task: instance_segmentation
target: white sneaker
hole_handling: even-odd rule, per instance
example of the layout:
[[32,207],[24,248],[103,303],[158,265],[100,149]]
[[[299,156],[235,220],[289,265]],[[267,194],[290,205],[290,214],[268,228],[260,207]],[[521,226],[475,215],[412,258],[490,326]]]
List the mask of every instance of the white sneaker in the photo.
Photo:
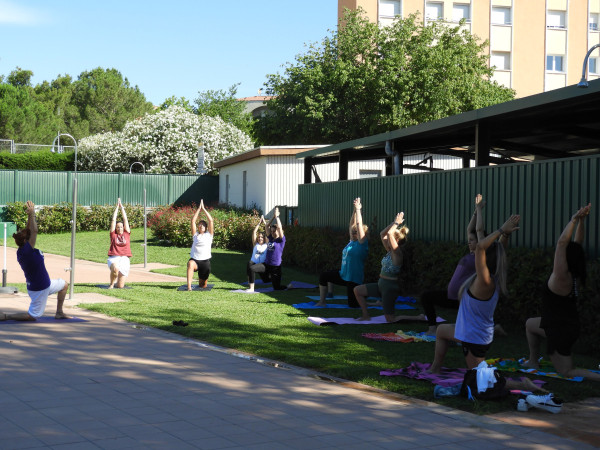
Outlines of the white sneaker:
[[526,398],[527,403],[531,406],[537,408],[543,409],[550,412],[555,414],[560,412],[563,404],[562,400],[553,397],[552,393],[545,395],[528,395]]

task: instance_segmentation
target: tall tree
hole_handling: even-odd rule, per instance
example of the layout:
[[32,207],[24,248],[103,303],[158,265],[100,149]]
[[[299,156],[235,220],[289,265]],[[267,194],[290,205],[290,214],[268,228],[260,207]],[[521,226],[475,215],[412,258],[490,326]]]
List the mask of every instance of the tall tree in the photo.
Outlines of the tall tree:
[[320,43],[309,46],[306,53],[297,55],[294,63],[288,63],[283,73],[267,75],[267,94],[275,97],[266,103],[270,113],[258,120],[254,133],[261,144],[299,144],[340,142],[414,125],[509,100],[514,97],[514,91],[489,80],[494,71],[489,68],[483,51],[487,43],[479,43],[477,38],[459,27],[433,22],[425,25],[415,14],[404,19],[398,18],[389,27],[380,27],[365,18],[361,9],[346,12],[337,31],[333,32]]
[[231,86],[228,91],[220,90],[210,90],[199,92],[199,97],[194,100],[196,106],[195,111],[198,115],[204,115],[212,117],[220,117],[224,121],[251,135],[254,121],[252,114],[245,111],[245,103],[237,100],[237,88],[240,84],[238,83]]
[[120,131],[128,121],[142,116],[146,113],[153,111],[153,105],[148,102],[137,86],[131,87],[127,78],[123,77],[121,73],[115,69],[96,68],[90,71],[83,72],[73,84],[73,94],[72,103],[79,111],[80,120],[77,138],[105,131]]

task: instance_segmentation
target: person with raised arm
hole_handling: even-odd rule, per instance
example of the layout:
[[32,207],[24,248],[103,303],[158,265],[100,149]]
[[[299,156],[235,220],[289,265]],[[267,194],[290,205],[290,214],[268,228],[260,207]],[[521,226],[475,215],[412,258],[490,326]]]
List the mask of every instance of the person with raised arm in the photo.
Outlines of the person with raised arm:
[[283,250],[285,246],[286,240],[281,222],[279,209],[276,207],[273,215],[266,229],[266,233],[268,241],[267,246],[267,253],[265,261],[266,274],[271,281],[274,290],[285,290],[287,286],[281,286],[282,272],[281,267]]
[[[214,224],[213,219],[203,203],[203,198],[200,203],[191,221],[191,233],[193,237],[193,241],[187,266],[187,290],[191,292],[194,272],[198,271],[199,283],[199,288],[206,288],[211,268],[211,249],[214,233]],[[202,220],[196,225],[201,211],[207,220]]]
[[[484,230],[476,231],[476,224],[477,210],[475,209],[467,227],[467,240],[469,253],[461,258],[458,263],[446,290],[431,290],[423,292],[420,298],[428,323],[429,327],[426,334],[435,336],[437,327],[437,313],[434,306],[458,309],[460,304],[458,291],[466,279],[475,274],[475,251],[477,243],[485,238],[485,234]],[[500,241],[506,249],[508,245],[508,239],[511,233],[506,233],[501,236]],[[475,201],[475,206],[479,205],[486,206],[481,194],[477,194]],[[495,328],[496,333],[501,334],[505,334],[504,330],[496,323]]]
[[[110,270],[110,283],[108,287],[110,289],[114,288],[116,283],[116,288],[123,288],[125,284],[125,278],[129,275],[130,267],[130,258],[132,255],[130,245],[130,238],[131,232],[125,209],[119,197],[111,220],[110,233],[110,245],[108,253],[108,266]],[[117,221],[119,209],[121,210],[122,217],[122,221]]]
[[28,311],[24,313],[1,313],[0,321],[10,320],[23,321],[34,321],[41,317],[44,313],[49,295],[57,293],[57,305],[55,315],[55,319],[70,319],[63,311],[63,305],[69,285],[64,279],[50,279],[45,264],[43,252],[35,247],[38,234],[38,228],[35,215],[35,207],[32,201],[26,201],[26,209],[28,218],[26,227],[13,235],[17,248],[17,260],[24,273],[26,281],[28,294],[31,300]]
[[600,381],[600,374],[584,369],[574,367],[572,356],[572,349],[580,333],[580,324],[577,306],[581,286],[585,285],[586,277],[586,269],[585,254],[582,246],[584,239],[584,223],[590,211],[591,203],[575,212],[557,240],[552,273],[544,287],[542,298],[542,309],[540,317],[529,318],[526,322],[526,332],[529,348],[529,360],[524,364],[531,368],[539,368],[538,362],[540,354],[541,337],[547,339],[547,352],[553,365],[559,374],[565,377],[583,377],[591,380]]
[[399,276],[403,262],[403,247],[406,242],[409,231],[408,227],[402,224],[404,221],[404,213],[400,212],[396,216],[393,222],[388,225],[385,229],[381,231],[380,236],[383,246],[387,252],[381,262],[382,267],[380,273],[379,279],[377,283],[362,284],[354,288],[354,293],[362,311],[362,315],[358,320],[368,321],[370,318],[367,307],[366,298],[370,296],[382,298],[382,304],[386,322],[395,322],[399,320],[425,320],[425,316],[395,316],[395,302],[400,293]]
[[256,275],[258,272],[261,278],[265,283],[268,279],[266,272],[265,262],[267,254],[267,245],[264,231],[259,231],[260,226],[263,225],[266,227],[266,222],[263,215],[261,216],[259,221],[255,227],[252,234],[252,240],[253,248],[251,258],[247,265],[247,273],[249,286],[246,292],[250,293],[254,291]]
[[[468,370],[478,366],[485,358],[486,353],[492,343],[494,335],[494,321],[493,316],[501,292],[506,294],[506,276],[507,272],[506,255],[503,246],[497,241],[500,237],[518,230],[520,215],[511,215],[499,229],[491,233],[477,243],[475,250],[475,273],[464,282],[459,291],[460,303],[456,324],[444,324],[437,327],[434,361],[428,370],[433,373],[440,373],[450,342],[459,342],[462,346]],[[476,233],[483,233],[484,228],[482,209],[485,203],[479,202],[476,207]]]
[[368,227],[363,225],[361,212],[362,206],[360,198],[356,198],[353,202],[353,212],[350,219],[349,228],[349,233],[350,241],[343,250],[342,255],[341,269],[329,271],[321,273],[319,280],[319,287],[320,299],[316,306],[326,306],[326,296],[333,296],[332,289],[333,284],[347,287],[348,306],[354,308],[360,306],[354,294],[354,288],[364,282],[364,265],[368,252],[368,237],[367,235]]

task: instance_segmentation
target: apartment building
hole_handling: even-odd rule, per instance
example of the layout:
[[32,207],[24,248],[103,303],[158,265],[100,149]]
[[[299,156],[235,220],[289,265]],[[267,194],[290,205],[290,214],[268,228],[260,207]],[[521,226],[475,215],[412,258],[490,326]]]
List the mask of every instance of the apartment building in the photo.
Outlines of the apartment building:
[[[496,67],[493,79],[501,84],[514,89],[518,98],[559,88],[578,83],[581,77],[584,58],[589,49],[600,42],[600,0],[364,0],[338,0],[338,18],[342,16],[345,9],[363,8],[370,20],[384,26],[392,22],[396,16],[405,17],[417,11],[425,21],[440,21],[449,25],[456,24],[462,19],[466,20],[464,27],[481,39],[489,42],[490,65]],[[600,52],[597,48],[590,56],[588,81],[600,77]]]

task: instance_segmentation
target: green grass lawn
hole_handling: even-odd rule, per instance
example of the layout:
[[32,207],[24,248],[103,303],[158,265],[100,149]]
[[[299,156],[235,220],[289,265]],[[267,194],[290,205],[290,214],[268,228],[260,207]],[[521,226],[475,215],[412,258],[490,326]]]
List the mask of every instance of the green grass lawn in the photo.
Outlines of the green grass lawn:
[[[209,281],[215,287],[209,292],[183,292],[175,290],[180,283],[130,283],[135,289],[106,291],[87,285],[77,285],[74,292],[96,292],[126,300],[118,303],[84,304],[84,308],[215,344],[296,365],[379,388],[469,411],[485,414],[516,408],[516,395],[504,400],[473,403],[463,398],[433,400],[433,384],[399,377],[383,377],[378,374],[382,369],[406,367],[411,361],[432,362],[434,343],[418,343],[406,344],[369,340],[360,335],[365,332],[424,331],[427,327],[423,323],[353,326],[315,326],[306,319],[311,315],[326,317],[359,317],[360,311],[340,309],[297,310],[291,304],[308,301],[305,295],[317,295],[317,289],[302,289],[250,295],[229,292],[246,280],[245,270],[250,250],[250,242],[247,254],[213,249],[212,272]],[[183,277],[190,249],[162,246],[148,235],[148,261],[178,266],[157,271]],[[488,357],[521,357],[527,355],[527,345],[523,323],[502,324],[510,336],[496,338]],[[105,263],[108,246],[108,232],[82,232],[77,234],[76,258]],[[567,401],[574,401],[600,395],[600,384],[590,381],[579,383],[548,378],[539,378],[547,381],[546,388]],[[47,253],[70,255],[70,234],[39,235],[37,246]],[[317,276],[289,267],[283,267],[283,283],[294,280],[317,284]],[[133,263],[143,263],[143,231],[138,229],[132,235]],[[460,347],[450,348],[445,363],[445,367],[465,367]],[[592,369],[597,368],[599,360],[576,354],[576,365]],[[438,314],[451,322],[456,318],[456,311],[440,308]],[[172,326],[172,320],[184,320],[190,324],[186,328]],[[417,315],[421,310],[402,312]],[[371,310],[373,315],[380,315],[383,311]],[[344,294],[342,287],[337,287],[336,293]]]

